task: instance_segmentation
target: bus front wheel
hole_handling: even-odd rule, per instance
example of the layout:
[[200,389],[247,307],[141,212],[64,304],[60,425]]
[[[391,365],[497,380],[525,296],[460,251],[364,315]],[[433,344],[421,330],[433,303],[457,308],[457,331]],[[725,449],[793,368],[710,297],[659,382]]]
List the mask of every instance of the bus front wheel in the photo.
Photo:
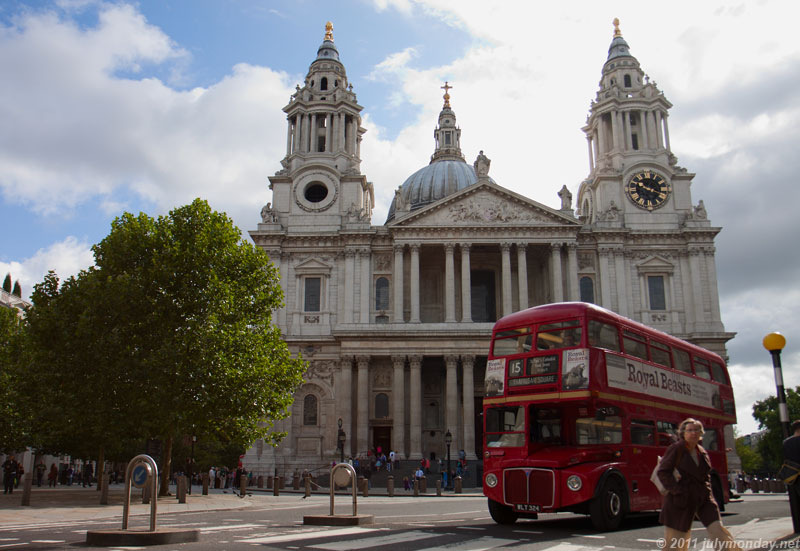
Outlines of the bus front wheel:
[[612,531],[617,529],[620,525],[625,514],[626,504],[626,493],[623,485],[617,478],[609,478],[603,484],[600,491],[590,504],[590,515],[593,526],[598,530],[603,531]]
[[518,520],[519,516],[510,506],[506,506],[491,499],[488,499],[488,505],[489,511],[492,518],[496,523],[506,525],[513,524]]

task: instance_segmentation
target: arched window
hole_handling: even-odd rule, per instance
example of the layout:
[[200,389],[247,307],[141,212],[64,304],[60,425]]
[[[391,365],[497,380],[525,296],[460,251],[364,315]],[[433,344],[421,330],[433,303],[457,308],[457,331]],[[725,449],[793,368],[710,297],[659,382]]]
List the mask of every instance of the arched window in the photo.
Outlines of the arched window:
[[387,418],[389,415],[389,401],[388,397],[385,393],[381,393],[376,395],[375,400],[375,418],[379,419],[383,418]]
[[316,395],[310,394],[304,398],[303,407],[303,424],[307,426],[316,426],[318,423],[318,401]]
[[594,283],[592,277],[585,276],[580,278],[579,284],[580,286],[580,296],[582,302],[594,303]]
[[631,79],[630,75],[626,74],[625,76],[624,74],[624,87],[627,87],[625,88],[631,87]]
[[380,277],[376,280],[375,289],[375,310],[387,310],[389,307],[389,280],[385,277]]
[[323,77],[321,80],[320,86],[320,90],[324,91],[328,89],[328,84],[327,77]]

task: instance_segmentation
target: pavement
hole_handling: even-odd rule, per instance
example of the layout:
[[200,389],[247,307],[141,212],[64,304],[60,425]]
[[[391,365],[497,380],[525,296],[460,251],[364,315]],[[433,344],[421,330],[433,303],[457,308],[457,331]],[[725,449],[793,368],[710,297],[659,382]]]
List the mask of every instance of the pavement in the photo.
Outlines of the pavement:
[[[10,495],[0,495],[0,528],[38,525],[50,523],[117,518],[121,523],[124,492],[122,484],[109,487],[109,505],[99,505],[100,495],[96,488],[84,488],[80,486],[49,488],[34,488],[31,495],[30,506],[21,506],[22,494],[21,488]],[[194,487],[191,495],[187,496],[186,503],[179,503],[174,496],[159,498],[157,506],[158,514],[205,511],[234,510],[277,499],[270,490],[247,489],[253,494],[243,499],[229,490],[212,489],[208,495],[202,495],[200,487]],[[756,519],[745,524],[728,526],[743,550],[768,549],[800,549],[800,535],[793,534],[791,517],[787,516],[782,518]],[[141,492],[133,489],[130,512],[132,516],[149,515],[151,505],[141,503]],[[759,500],[779,498],[779,494],[747,494],[742,499],[756,507]],[[481,489],[464,489],[463,494],[455,494],[451,491],[445,492],[442,497],[468,497],[483,498]],[[370,491],[370,496],[388,496],[385,489],[377,488]],[[281,490],[281,496],[302,495],[303,491]],[[411,497],[410,493],[402,490],[396,493],[396,497]],[[435,491],[429,491],[420,498],[436,498]],[[702,537],[704,533],[695,528],[692,536]],[[326,497],[328,493],[314,492],[315,496]]]

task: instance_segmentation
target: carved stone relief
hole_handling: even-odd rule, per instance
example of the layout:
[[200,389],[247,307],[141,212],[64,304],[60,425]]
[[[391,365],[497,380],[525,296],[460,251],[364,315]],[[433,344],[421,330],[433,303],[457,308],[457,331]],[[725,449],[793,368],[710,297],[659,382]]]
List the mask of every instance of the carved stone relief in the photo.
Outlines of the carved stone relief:
[[386,367],[378,367],[372,371],[373,377],[373,388],[389,389],[391,387],[392,379],[392,372],[390,368]]

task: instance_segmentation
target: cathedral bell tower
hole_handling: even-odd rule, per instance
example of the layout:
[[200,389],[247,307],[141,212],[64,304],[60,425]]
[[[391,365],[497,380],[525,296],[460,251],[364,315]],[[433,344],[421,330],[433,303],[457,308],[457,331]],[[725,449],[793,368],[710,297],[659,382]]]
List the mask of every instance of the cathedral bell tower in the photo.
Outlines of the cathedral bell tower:
[[312,228],[315,232],[337,231],[343,227],[369,227],[374,200],[373,187],[360,172],[360,145],[365,129],[361,127],[360,113],[363,108],[358,104],[333,39],[333,24],[328,22],[323,40],[305,78],[303,86],[298,85],[288,104],[283,109],[287,116],[286,155],[281,161],[282,169],[269,179],[274,201],[263,208],[261,230],[277,230],[291,232],[305,232]]
[[580,185],[578,196],[579,215],[585,223],[640,228],[676,228],[692,213],[690,186],[693,175],[677,165],[677,159],[671,152],[668,125],[668,110],[673,106],[664,95],[642,70],[637,59],[632,56],[619,28],[619,19],[614,19],[614,34],[603,69],[596,98],[592,102],[586,124],[583,128],[589,145],[589,177]]

